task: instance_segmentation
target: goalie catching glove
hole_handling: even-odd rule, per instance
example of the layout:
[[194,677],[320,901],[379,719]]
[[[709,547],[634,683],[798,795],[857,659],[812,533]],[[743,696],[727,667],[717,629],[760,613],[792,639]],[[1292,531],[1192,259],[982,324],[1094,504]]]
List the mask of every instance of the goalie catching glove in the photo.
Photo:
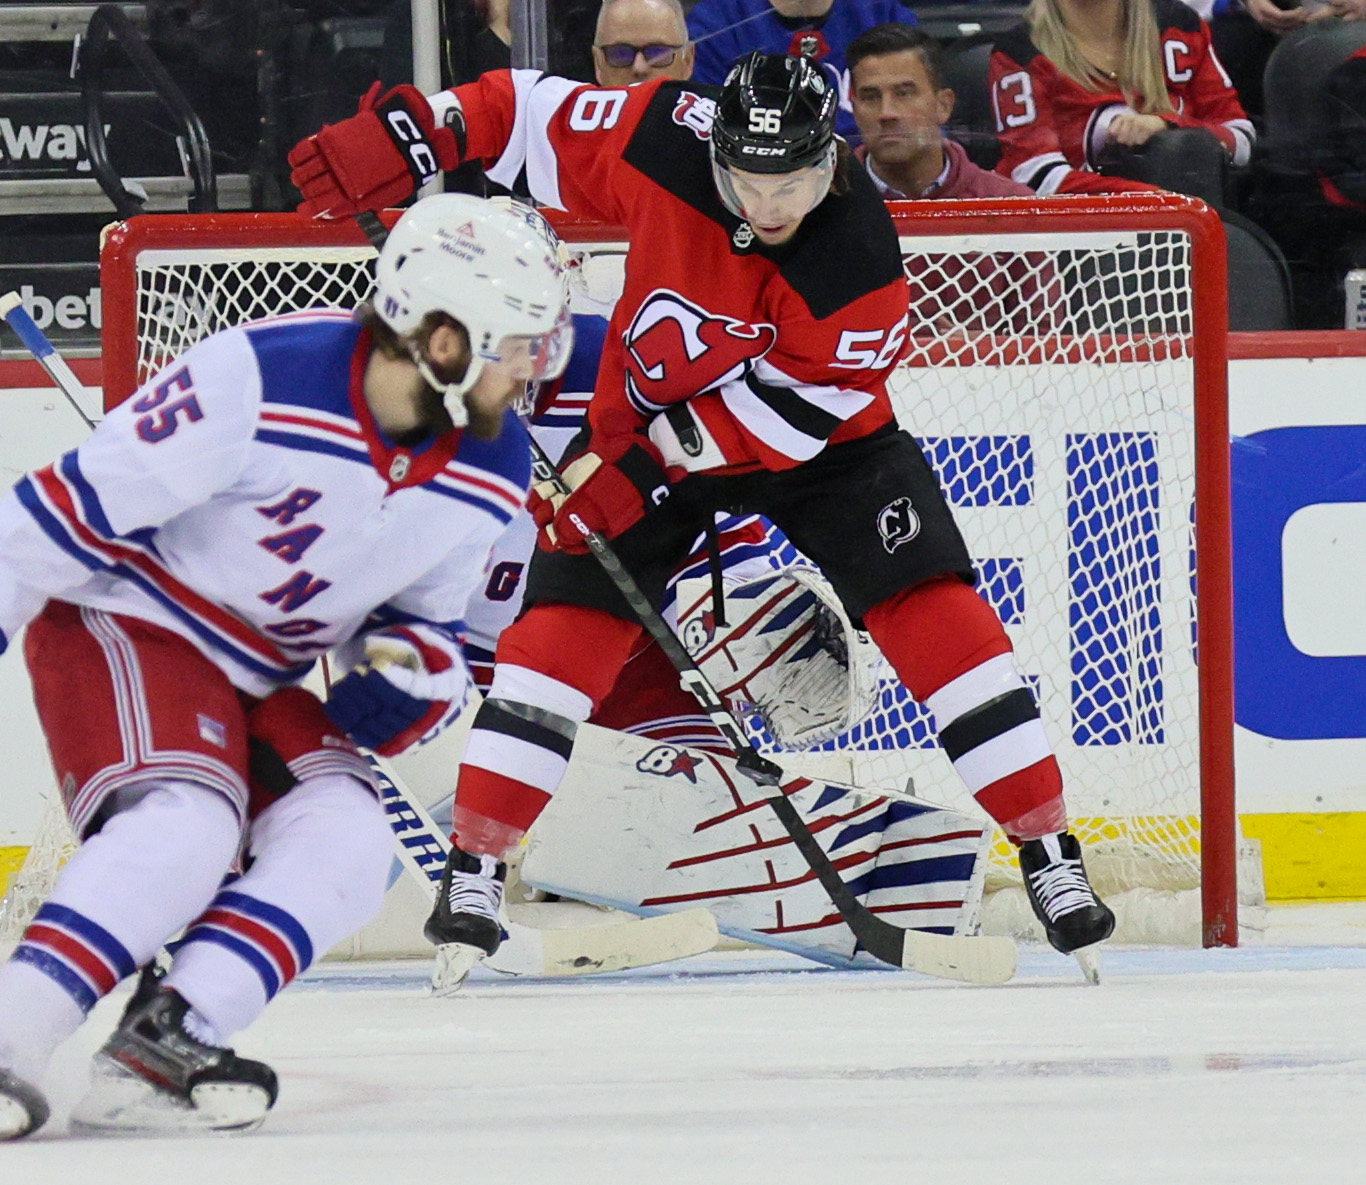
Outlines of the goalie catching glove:
[[798,751],[844,734],[876,706],[881,656],[872,641],[855,629],[833,588],[817,570],[798,563],[766,572],[725,574],[726,625],[717,625],[709,579],[685,578],[676,587],[679,637],[718,692],[742,714],[757,713],[780,748]]
[[397,755],[443,730],[460,712],[473,685],[457,640],[446,631],[423,624],[409,624],[366,633],[338,650],[338,659],[355,663],[352,670],[333,685],[325,707],[330,719],[358,744],[384,756]]
[[454,169],[461,161],[459,107],[452,108],[457,127],[437,127],[430,103],[416,87],[401,84],[381,96],[377,81],[361,100],[358,114],[304,139],[288,154],[292,181],[304,197],[298,212],[313,217],[344,218],[365,210],[376,210],[401,203],[443,170]]
[[630,436],[614,440],[590,442],[590,449],[566,465],[562,475],[571,492],[565,495],[554,481],[537,482],[529,495],[528,508],[550,547],[576,554],[587,553],[586,534],[591,531],[610,539],[618,536],[636,524],[650,508],[662,502],[669,492],[669,480],[657,448],[641,436]]

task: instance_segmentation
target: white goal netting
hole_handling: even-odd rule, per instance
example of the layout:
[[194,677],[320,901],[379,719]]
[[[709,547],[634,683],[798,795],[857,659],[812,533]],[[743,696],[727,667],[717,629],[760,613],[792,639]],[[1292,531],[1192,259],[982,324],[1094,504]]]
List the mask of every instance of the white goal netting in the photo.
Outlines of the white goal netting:
[[[1140,941],[1200,942],[1202,864],[1211,858],[1210,820],[1202,817],[1201,685],[1196,663],[1196,522],[1197,424],[1225,396],[1196,361],[1212,330],[1201,324],[1196,238],[1186,200],[1164,224],[1161,199],[1109,214],[1099,202],[918,203],[895,206],[911,295],[911,352],[891,385],[899,421],[917,436],[936,469],[973,554],[983,592],[1008,627],[1021,669],[1032,682],[1063,770],[1071,813],[1100,892],[1135,902],[1128,918],[1121,900],[1121,936]],[[309,223],[306,245],[290,216],[217,216],[210,220],[159,218],[160,233],[112,242],[105,255],[107,389],[117,399],[194,341],[227,325],[309,307],[354,305],[369,295],[373,254],[354,228],[339,227],[330,243]],[[931,719],[883,668],[876,712],[822,750],[826,769],[863,785],[905,787],[959,809],[975,809],[936,745]],[[610,297],[624,246],[611,242],[579,242],[592,256],[583,273],[594,298]],[[996,928],[1026,928],[1024,897],[1005,891],[983,916]],[[1007,891],[1016,881],[1014,860],[1002,839],[993,857],[988,888]],[[577,228],[567,238],[611,239],[605,228]]]

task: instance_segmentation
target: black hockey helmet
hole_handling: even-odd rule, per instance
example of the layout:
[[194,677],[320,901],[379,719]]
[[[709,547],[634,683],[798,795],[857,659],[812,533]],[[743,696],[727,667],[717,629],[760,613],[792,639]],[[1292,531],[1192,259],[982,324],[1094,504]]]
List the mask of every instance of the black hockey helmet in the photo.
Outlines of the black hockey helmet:
[[711,136],[713,162],[752,173],[785,173],[826,161],[833,141],[838,95],[820,68],[806,58],[755,51],[739,62],[727,76],[719,98]]

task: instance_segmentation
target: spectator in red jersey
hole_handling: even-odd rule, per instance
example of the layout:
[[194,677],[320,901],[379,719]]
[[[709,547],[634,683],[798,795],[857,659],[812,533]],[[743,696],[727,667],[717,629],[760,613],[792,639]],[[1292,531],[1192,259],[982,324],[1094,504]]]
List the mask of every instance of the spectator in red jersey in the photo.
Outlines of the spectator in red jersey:
[[942,128],[952,113],[956,95],[944,82],[941,47],[920,28],[892,21],[869,30],[852,41],[846,49],[853,114],[864,144],[854,154],[863,162],[873,182],[886,199],[1033,196],[1031,188],[973,164],[963,147],[943,135]]
[[598,15],[592,52],[597,84],[606,87],[622,87],[662,77],[686,81],[692,76],[694,48],[689,39],[684,13],[679,0],[604,0]]
[[[1214,138],[1222,152],[1212,152],[1213,163],[1247,164],[1255,133],[1211,44],[1208,25],[1180,0],[1032,0],[1023,23],[997,40],[991,63],[992,96],[1003,153],[997,169],[1043,194],[1105,192],[1115,188],[1114,179],[1095,176],[1103,170],[1138,174],[1135,158],[1148,154],[1155,138],[1172,130],[1202,129]],[[1186,147],[1199,153],[1209,142],[1203,137],[1184,137]],[[1168,182],[1165,188],[1191,189]]]

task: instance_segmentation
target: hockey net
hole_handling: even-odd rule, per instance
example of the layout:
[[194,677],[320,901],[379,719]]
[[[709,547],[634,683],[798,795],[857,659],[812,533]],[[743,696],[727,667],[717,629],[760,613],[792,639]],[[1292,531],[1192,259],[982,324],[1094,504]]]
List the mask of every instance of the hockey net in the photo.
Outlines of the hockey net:
[[[1123,198],[895,204],[911,296],[911,353],[891,384],[898,420],[918,437],[936,469],[974,556],[982,592],[1002,616],[1058,751],[1074,825],[1101,893],[1121,900],[1121,939],[1213,943],[1236,942],[1235,822],[1232,792],[1224,264],[1218,217],[1188,198],[1143,195]],[[228,325],[305,308],[355,305],[369,294],[374,253],[356,226],[265,215],[146,216],[111,228],[103,253],[105,399],[115,403],[193,342]],[[865,786],[914,787],[917,795],[962,809],[976,809],[936,745],[930,715],[906,695],[883,664],[874,714],[821,753],[829,771]],[[626,244],[611,227],[565,222],[563,235],[589,254],[582,276],[595,299],[611,298]],[[995,929],[1029,929],[1013,856],[1002,838],[993,856],[985,921]]]

